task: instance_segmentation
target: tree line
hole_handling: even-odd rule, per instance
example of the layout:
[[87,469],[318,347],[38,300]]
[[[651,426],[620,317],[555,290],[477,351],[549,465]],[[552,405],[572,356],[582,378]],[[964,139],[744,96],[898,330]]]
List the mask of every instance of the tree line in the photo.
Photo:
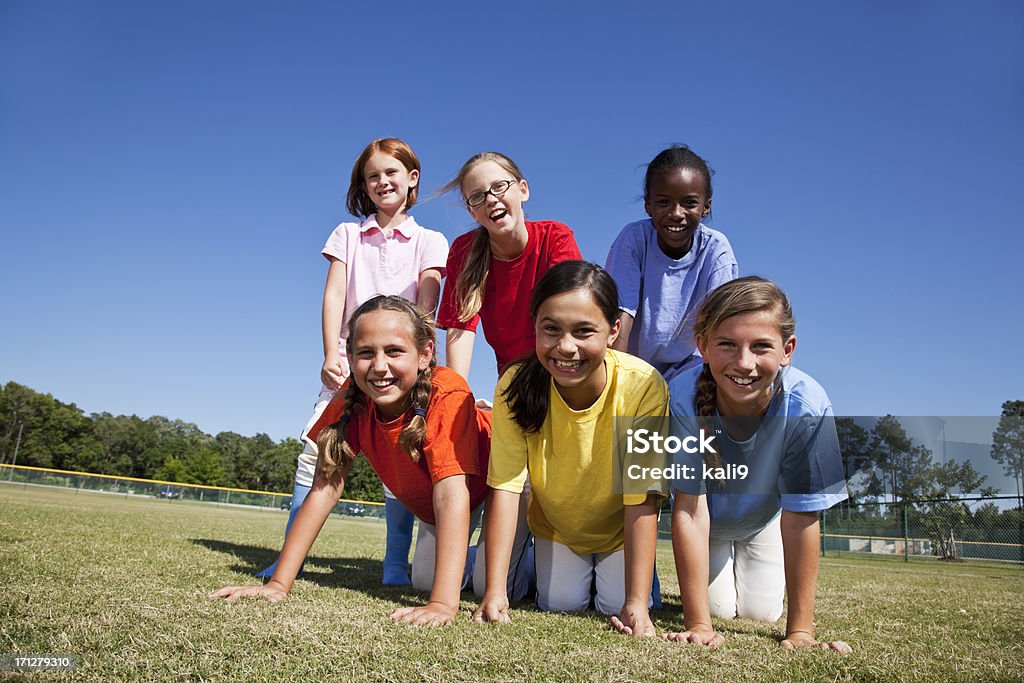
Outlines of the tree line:
[[960,559],[957,543],[969,526],[1020,529],[1024,511],[1022,484],[1024,480],[1024,401],[1008,401],[1003,404],[1000,420],[993,434],[990,455],[1016,483],[1018,502],[1017,510],[1001,510],[990,502],[973,511],[960,500],[965,496],[994,497],[998,492],[995,487],[986,486],[987,476],[978,472],[972,463],[953,460],[936,462],[930,449],[913,441],[897,418],[889,414],[877,419],[868,427],[853,418],[835,418],[850,496],[844,505],[849,519],[858,501],[869,503],[888,502],[893,504],[887,510],[890,515],[909,514],[928,532],[938,557],[953,560]]
[[[161,416],[143,419],[137,416],[113,415],[106,412],[86,414],[73,403],[65,403],[12,381],[0,387],[0,462],[11,463],[16,455],[19,465],[262,491],[290,492],[293,484],[297,458],[303,447],[298,439],[288,438],[275,442],[267,435],[244,436],[233,432],[207,434],[194,424]],[[379,480],[362,457],[355,463],[344,494],[346,498],[373,501],[384,501]]]

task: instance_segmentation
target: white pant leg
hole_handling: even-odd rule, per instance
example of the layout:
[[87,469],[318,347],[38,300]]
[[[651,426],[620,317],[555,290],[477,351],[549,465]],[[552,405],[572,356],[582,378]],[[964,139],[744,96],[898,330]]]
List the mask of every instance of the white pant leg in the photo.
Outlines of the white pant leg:
[[[532,569],[523,565],[529,560],[528,547],[532,537],[529,530],[527,520],[527,511],[529,499],[529,488],[528,483],[519,498],[518,515],[509,566],[506,589],[510,602],[514,603],[524,599],[529,587],[529,580],[533,573]],[[476,552],[476,561],[473,573],[473,590],[478,597],[482,597],[486,589],[486,533],[481,533]]]
[[594,573],[594,555],[578,555],[567,546],[551,540],[535,537],[535,546],[537,577],[537,605],[540,610],[566,612],[583,611],[589,606]]
[[[436,564],[436,526],[419,520],[417,537],[411,569],[411,581],[414,588],[421,591],[428,591],[432,589]],[[482,504],[471,512],[469,531],[470,538],[478,525],[482,516],[483,506]]]
[[[595,561],[595,581],[596,589],[595,606],[596,610],[604,614],[619,614],[625,601],[625,558],[624,549],[612,552],[602,553],[594,555]],[[651,603],[649,596],[647,605],[650,609]]]
[[709,544],[709,583],[708,594],[710,611],[712,616],[721,618],[732,619],[737,615],[737,596],[734,572],[733,549],[733,541],[719,540],[712,538]]
[[785,580],[784,557],[780,523],[781,515],[777,515],[765,528],[745,540],[735,542],[735,569],[737,617],[774,623],[782,615],[785,592]]
[[319,395],[312,416],[303,430],[301,436],[303,444],[303,452],[298,456],[295,482],[303,486],[311,487],[315,471],[318,455],[317,447],[306,438],[309,431],[319,419],[335,393],[329,390],[323,389]]

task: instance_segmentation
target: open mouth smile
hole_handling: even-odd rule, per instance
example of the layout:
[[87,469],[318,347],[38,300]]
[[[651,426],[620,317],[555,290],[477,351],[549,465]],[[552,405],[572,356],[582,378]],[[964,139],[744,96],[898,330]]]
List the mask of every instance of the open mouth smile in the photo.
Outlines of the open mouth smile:
[[369,380],[368,384],[376,390],[379,391],[384,391],[397,384],[397,378],[390,378],[386,379]]
[[570,373],[574,373],[580,370],[585,364],[585,360],[564,360],[552,359],[552,363],[555,368],[563,372]]

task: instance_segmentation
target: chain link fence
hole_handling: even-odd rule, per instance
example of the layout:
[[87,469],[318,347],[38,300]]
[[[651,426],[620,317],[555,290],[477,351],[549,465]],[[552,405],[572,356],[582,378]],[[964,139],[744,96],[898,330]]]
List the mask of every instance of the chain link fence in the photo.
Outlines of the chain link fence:
[[1017,496],[972,497],[889,502],[843,503],[821,514],[822,554],[862,553],[908,561],[914,558],[934,558],[948,561],[975,560],[1024,563],[1024,512]]
[[[0,465],[0,485],[46,486],[83,491],[97,492],[128,497],[144,497],[164,500],[170,503],[185,502],[212,504],[223,506],[241,506],[268,509],[290,510],[291,498],[289,494],[151,480],[50,469],[7,465]],[[384,518],[384,504],[376,502],[342,499],[332,512],[341,515],[380,518]]]

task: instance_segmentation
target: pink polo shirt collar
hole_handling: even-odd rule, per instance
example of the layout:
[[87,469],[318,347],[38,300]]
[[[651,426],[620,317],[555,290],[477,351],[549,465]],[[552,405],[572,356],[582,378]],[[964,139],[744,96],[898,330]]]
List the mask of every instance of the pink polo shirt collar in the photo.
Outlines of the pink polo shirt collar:
[[[411,215],[407,219],[392,229],[408,239],[410,238],[421,228]],[[365,233],[375,229],[383,232],[377,221],[375,212],[361,222],[359,228],[360,232]]]

